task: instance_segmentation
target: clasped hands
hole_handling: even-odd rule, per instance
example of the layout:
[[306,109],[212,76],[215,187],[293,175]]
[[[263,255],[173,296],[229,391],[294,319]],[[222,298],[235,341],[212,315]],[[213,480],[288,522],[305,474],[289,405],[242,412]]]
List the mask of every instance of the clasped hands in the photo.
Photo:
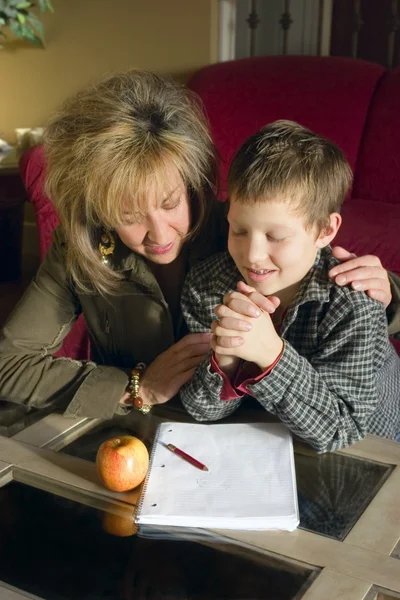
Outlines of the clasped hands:
[[280,302],[276,296],[266,297],[240,280],[237,285],[237,291],[231,292],[225,295],[222,303],[215,308],[215,313],[219,320],[213,322],[211,328],[213,335],[211,343],[218,365],[230,377],[236,369],[240,359],[254,363],[263,371],[273,364],[282,351],[283,343],[274,326],[271,316],[279,306]]

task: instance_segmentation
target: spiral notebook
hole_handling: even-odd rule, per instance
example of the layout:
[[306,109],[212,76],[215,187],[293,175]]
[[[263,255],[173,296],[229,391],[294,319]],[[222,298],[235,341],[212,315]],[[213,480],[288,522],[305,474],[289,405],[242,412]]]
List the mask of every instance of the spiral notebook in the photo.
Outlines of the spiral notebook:
[[[136,515],[136,523],[140,525],[191,527],[240,530],[269,530],[273,529],[294,530],[299,522],[292,437],[289,431],[283,424],[271,423],[243,424],[200,424],[167,422],[158,427],[150,458],[150,465]],[[208,467],[208,472],[198,469],[167,449],[167,444],[173,444]]]

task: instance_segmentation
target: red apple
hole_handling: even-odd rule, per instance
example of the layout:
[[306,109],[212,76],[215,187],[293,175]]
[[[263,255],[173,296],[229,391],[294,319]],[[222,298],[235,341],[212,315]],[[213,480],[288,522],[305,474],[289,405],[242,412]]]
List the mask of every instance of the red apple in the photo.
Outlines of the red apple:
[[140,484],[144,479],[147,473],[149,464],[149,455],[146,447],[142,441],[133,436],[127,435],[113,438],[106,441],[101,445],[97,453],[96,460],[96,464],[97,472],[103,484],[109,489],[113,491],[120,492],[131,490]]

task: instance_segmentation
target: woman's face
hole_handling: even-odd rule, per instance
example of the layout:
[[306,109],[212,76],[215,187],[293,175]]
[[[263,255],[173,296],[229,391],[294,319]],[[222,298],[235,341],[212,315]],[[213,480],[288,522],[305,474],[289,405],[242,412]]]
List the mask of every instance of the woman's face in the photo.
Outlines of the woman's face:
[[128,224],[116,228],[116,232],[122,241],[127,247],[151,261],[158,264],[168,264],[174,261],[180,253],[186,236],[190,232],[191,222],[191,216],[189,196],[185,185],[177,169],[172,164],[167,171],[166,191],[159,196],[159,190],[154,186],[149,188],[147,200],[147,210],[145,215],[138,217],[127,209],[124,214]]

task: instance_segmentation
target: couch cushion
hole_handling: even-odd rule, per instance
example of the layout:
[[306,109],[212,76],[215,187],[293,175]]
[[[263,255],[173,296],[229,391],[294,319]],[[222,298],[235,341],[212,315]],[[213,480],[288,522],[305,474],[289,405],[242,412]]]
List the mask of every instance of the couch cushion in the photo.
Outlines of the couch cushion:
[[358,255],[369,254],[377,254],[385,268],[400,275],[400,250],[399,246],[400,224],[400,205],[387,204],[382,202],[378,203],[370,200],[351,198],[345,202],[342,211],[343,223],[333,244],[339,244]]
[[382,202],[400,205],[400,71],[400,67],[386,73],[378,84],[368,115],[356,170],[353,191],[354,196]]
[[40,258],[43,259],[51,243],[53,231],[59,222],[54,206],[44,193],[44,188],[45,169],[46,165],[42,146],[36,146],[27,150],[21,157],[19,164],[21,177],[27,192],[30,201],[34,207],[36,218],[39,242]]
[[384,68],[376,64],[339,57],[285,56],[267,56],[232,61],[209,66],[198,71],[187,84],[201,97],[211,125],[212,133],[222,159],[222,176],[223,194],[228,165],[234,153],[245,138],[276,119],[287,119],[294,120],[334,140],[345,152],[354,170],[369,106],[378,82],[385,72]]
[[20,158],[19,165],[20,173],[28,194],[30,202],[34,205],[36,211],[49,202],[48,198],[45,196],[43,188],[44,186],[45,162],[43,146],[39,145],[25,151]]
[[[43,259],[51,243],[53,231],[58,224],[59,220],[52,203],[46,196],[43,189],[45,170],[45,162],[43,148],[42,146],[37,146],[26,151],[21,157],[19,165],[21,177],[27,191],[28,196],[34,207],[36,217],[39,241],[40,253],[41,260]],[[64,339],[62,347],[55,355],[56,357],[64,356],[79,360],[90,360],[90,345],[86,325],[82,314]]]

